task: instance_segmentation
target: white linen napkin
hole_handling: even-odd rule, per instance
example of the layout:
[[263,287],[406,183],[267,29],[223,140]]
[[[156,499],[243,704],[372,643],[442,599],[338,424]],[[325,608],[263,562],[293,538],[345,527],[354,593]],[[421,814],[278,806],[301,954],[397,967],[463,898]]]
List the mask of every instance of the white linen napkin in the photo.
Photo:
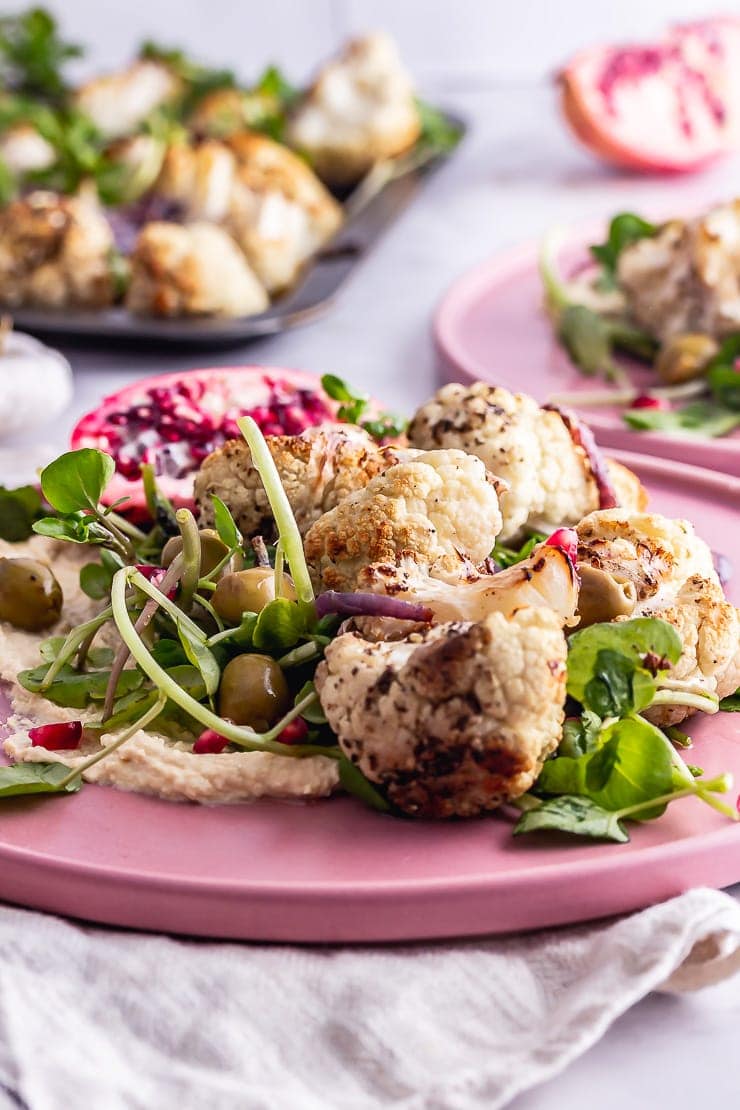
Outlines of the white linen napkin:
[[554,1075],[599,1039],[617,1017],[652,990],[692,990],[740,971],[740,904],[726,893],[698,889],[630,917],[573,928],[502,938],[401,946],[309,948],[187,940],[95,928],[10,907],[0,908],[0,1089],[8,1105],[43,1110],[94,1107],[98,1110],[232,1110],[236,1107],[252,1110],[398,1107],[407,1110],[496,1110],[518,1093]]

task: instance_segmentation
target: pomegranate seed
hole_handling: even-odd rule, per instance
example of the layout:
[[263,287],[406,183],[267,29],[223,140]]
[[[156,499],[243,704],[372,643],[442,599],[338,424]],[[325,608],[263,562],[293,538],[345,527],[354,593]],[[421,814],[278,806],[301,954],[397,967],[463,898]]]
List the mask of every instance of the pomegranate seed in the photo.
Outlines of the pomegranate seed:
[[78,748],[82,737],[82,724],[79,720],[69,722],[61,722],[38,726],[29,730],[28,734],[33,746],[39,746],[51,751],[72,750]]
[[630,407],[634,409],[643,409],[666,410],[670,408],[669,402],[664,398],[655,396],[648,394],[641,394],[632,401]]
[[552,546],[560,549],[567,557],[574,567],[577,561],[578,543],[578,536],[576,530],[569,528],[559,528],[545,542],[547,546]]
[[225,749],[229,742],[227,738],[224,737],[212,729],[207,729],[202,732],[193,745],[193,752],[197,754],[219,754]]
[[279,742],[286,744],[295,744],[303,742],[306,738],[308,734],[308,724],[303,718],[297,717],[284,728],[277,738]]

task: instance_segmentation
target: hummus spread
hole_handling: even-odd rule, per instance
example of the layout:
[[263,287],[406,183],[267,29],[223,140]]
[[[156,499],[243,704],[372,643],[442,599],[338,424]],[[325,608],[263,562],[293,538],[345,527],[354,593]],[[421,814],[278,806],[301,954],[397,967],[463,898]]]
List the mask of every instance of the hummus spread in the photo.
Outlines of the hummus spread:
[[[236,751],[217,754],[193,754],[191,736],[175,741],[153,729],[138,732],[120,748],[88,769],[84,779],[177,801],[193,801],[212,804],[244,802],[262,797],[303,798],[328,796],[338,784],[337,761],[323,756],[300,758],[277,756],[269,753]],[[79,588],[79,568],[91,559],[90,549],[37,537],[19,545],[0,541],[0,556],[37,558],[51,565],[65,595],[61,621],[41,634],[22,631],[0,621],[0,677],[5,685],[10,707],[3,746],[11,761],[61,762],[71,767],[77,766],[101,745],[109,745],[121,732],[83,734],[83,742],[78,750],[56,752],[32,746],[27,730],[35,725],[70,720],[91,720],[99,711],[99,707],[85,710],[61,707],[23,689],[16,681],[17,672],[40,665],[39,644],[49,636],[62,634],[91,617],[100,609],[100,604],[88,598]],[[115,630],[106,626],[95,643],[116,646]]]

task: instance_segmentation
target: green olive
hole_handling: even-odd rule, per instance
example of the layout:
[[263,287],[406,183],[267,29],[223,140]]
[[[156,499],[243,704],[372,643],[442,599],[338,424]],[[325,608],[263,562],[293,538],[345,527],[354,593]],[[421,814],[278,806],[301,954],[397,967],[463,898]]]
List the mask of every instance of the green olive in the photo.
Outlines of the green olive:
[[655,368],[662,381],[668,384],[679,384],[701,376],[704,372],[707,364],[718,351],[718,345],[709,335],[698,333],[686,333],[670,339],[661,349],[656,359]]
[[250,726],[258,731],[266,731],[291,708],[291,698],[285,677],[278,663],[268,656],[257,654],[243,654],[232,659],[225,667],[221,677],[218,700],[220,714],[237,724]]
[[50,567],[45,563],[29,558],[0,558],[0,619],[7,621],[19,628],[31,631],[42,630],[54,624],[60,617],[63,601],[62,590]]
[[[209,575],[228,552],[228,548],[213,529],[201,529],[199,533],[201,541],[201,551],[200,576]],[[183,548],[182,536],[178,535],[169,539],[162,550],[161,563],[163,567],[168,568]]]
[[[223,576],[219,581],[211,599],[214,608],[223,621],[233,625],[238,625],[244,612],[258,613],[275,598],[274,571],[268,567],[253,567]],[[294,601],[297,597],[290,577],[283,575],[281,596]]]

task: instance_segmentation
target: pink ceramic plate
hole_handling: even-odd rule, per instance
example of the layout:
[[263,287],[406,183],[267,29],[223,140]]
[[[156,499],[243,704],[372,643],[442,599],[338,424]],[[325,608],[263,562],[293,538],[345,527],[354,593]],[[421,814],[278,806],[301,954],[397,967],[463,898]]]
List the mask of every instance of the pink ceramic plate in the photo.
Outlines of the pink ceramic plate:
[[[0,826],[0,896],[11,902],[118,925],[199,935],[280,941],[318,942],[398,940],[502,932],[560,924],[635,909],[703,883],[719,887],[740,880],[740,828],[692,798],[678,803],[658,822],[633,828],[630,845],[607,845],[552,838],[511,838],[511,824],[503,817],[447,823],[416,822],[378,815],[348,797],[302,805],[266,802],[248,806],[210,808],[171,803],[88,785],[76,796],[3,802]],[[740,479],[622,453],[650,489],[655,510],[691,518],[712,547],[734,558],[738,574],[728,591],[740,603]],[[696,720],[691,729],[696,741],[690,758],[712,774],[729,769],[740,783],[740,713]]]
[[[573,365],[557,341],[542,306],[542,287],[537,267],[538,244],[531,243],[499,255],[463,275],[448,292],[437,310],[434,327],[435,343],[444,379],[450,381],[482,380],[532,394],[540,403],[555,395],[607,387],[600,379],[584,377]],[[617,408],[584,408],[580,410],[603,446],[665,457],[740,475],[740,430],[718,440],[695,436],[638,432],[626,427]],[[590,232],[577,235],[565,256],[565,262],[586,259],[585,246],[598,240],[603,230],[592,227]],[[643,389],[655,384],[655,375],[650,370],[636,367],[633,380]]]

